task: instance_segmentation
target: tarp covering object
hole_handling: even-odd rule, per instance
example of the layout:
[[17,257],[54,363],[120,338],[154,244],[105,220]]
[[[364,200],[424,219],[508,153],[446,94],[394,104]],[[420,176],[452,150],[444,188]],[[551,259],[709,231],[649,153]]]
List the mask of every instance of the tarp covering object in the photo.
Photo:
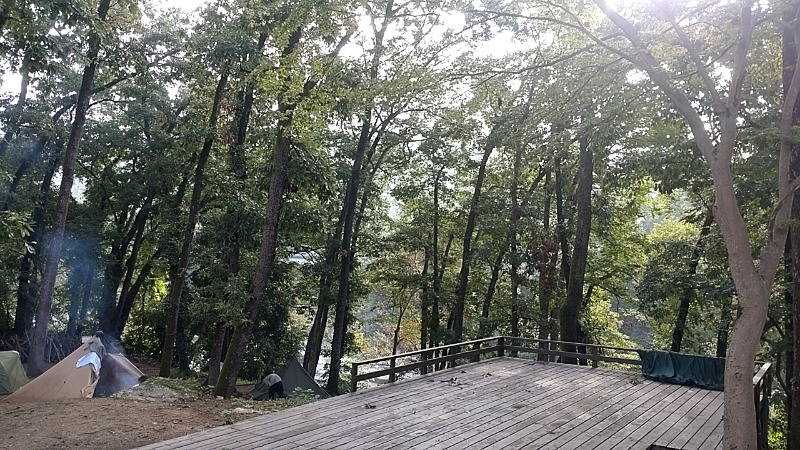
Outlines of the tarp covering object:
[[724,386],[724,375],[725,359],[716,357],[683,354],[679,353],[653,350],[638,350],[639,355],[642,362],[642,373],[645,378],[667,383],[694,386],[711,390],[722,391]]

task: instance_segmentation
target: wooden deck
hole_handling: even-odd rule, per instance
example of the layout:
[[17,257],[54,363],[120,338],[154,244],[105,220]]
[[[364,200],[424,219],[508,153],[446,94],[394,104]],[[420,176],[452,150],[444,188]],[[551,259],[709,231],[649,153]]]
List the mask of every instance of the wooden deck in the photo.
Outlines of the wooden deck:
[[313,403],[144,447],[148,449],[392,449],[594,449],[598,450],[625,449],[647,450],[653,444],[671,449],[700,450],[721,448],[723,393],[644,380],[637,374],[504,357],[496,358]]

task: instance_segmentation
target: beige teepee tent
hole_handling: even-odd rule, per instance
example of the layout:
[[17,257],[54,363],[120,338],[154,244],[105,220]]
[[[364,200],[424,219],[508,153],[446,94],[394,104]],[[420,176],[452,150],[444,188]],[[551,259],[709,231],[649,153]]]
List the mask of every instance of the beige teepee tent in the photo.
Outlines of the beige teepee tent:
[[132,387],[145,379],[143,373],[121,354],[107,354],[103,357],[99,374],[95,370],[93,364],[89,364],[77,367],[78,361],[89,353],[89,343],[86,343],[44,373],[4,399],[7,402],[44,402],[62,399],[79,398],[90,398],[96,395],[110,395],[120,390]]

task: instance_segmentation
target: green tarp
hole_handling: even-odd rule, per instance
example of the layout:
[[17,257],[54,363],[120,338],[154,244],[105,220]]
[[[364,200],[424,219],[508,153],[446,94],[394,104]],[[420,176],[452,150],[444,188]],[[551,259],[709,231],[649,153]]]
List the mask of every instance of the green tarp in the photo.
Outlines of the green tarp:
[[0,394],[8,394],[12,393],[27,383],[28,380],[21,362],[19,355],[16,351],[4,351],[0,353]]
[[681,354],[681,353],[651,350],[647,351],[639,350],[639,355],[642,362],[642,373],[646,378],[667,383],[694,386],[707,389],[723,391],[725,359],[721,358],[706,356]]

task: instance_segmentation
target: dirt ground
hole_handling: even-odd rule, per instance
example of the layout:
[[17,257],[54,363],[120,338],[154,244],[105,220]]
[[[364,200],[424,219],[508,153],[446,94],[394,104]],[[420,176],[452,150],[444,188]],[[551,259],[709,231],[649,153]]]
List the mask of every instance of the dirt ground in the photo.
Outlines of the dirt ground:
[[[14,404],[3,402],[0,395],[0,449],[55,449],[74,448],[129,449],[242,420],[288,407],[290,403],[285,400],[258,402],[237,398],[227,400],[214,397],[180,383],[155,377],[158,371],[157,362],[136,358],[130,358],[144,373],[152,378],[141,385],[110,398],[78,399],[44,403]],[[253,386],[240,386],[238,390],[246,392]]]

